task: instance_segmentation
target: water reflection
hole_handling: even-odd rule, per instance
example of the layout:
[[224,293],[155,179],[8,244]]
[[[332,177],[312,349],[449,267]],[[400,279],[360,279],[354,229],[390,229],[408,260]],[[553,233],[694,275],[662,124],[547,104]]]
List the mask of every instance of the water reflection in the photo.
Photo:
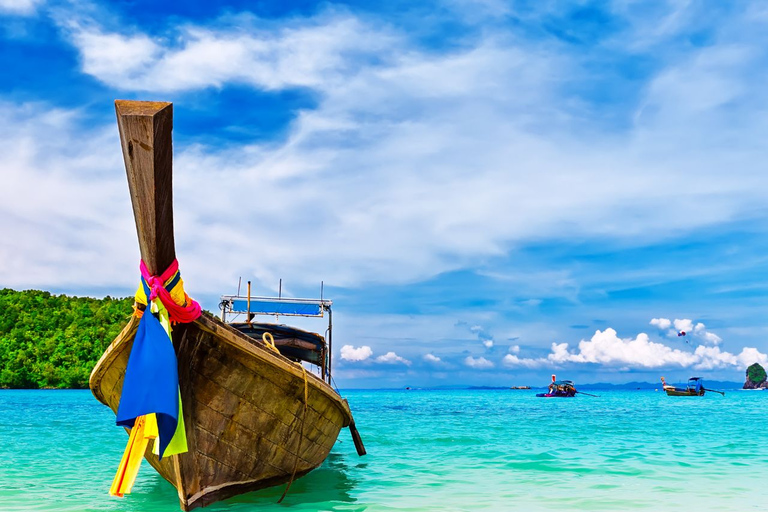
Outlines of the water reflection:
[[[286,497],[281,505],[276,504],[285,489],[285,485],[278,486],[237,496],[211,506],[205,509],[210,511],[221,510],[252,510],[252,506],[258,506],[260,510],[280,510],[286,505],[295,510],[318,510],[318,505],[325,509],[332,503],[343,504],[352,504],[357,501],[352,492],[359,483],[356,478],[351,476],[346,454],[332,451],[322,465],[305,476],[294,481],[290,488]],[[354,510],[345,507],[345,510]]]

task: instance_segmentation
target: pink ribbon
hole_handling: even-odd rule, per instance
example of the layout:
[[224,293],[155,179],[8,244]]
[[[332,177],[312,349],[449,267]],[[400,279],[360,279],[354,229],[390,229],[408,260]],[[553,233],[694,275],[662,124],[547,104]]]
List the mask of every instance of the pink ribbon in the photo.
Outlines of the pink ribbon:
[[170,294],[164,285],[178,270],[178,262],[175,258],[167,269],[158,276],[150,274],[145,264],[142,259],[140,266],[140,271],[142,276],[150,289],[150,295],[148,298],[148,305],[154,298],[159,298],[169,313],[170,320],[175,322],[188,323],[197,319],[201,314],[201,305],[189,297],[189,303],[182,305],[177,304],[172,298]]

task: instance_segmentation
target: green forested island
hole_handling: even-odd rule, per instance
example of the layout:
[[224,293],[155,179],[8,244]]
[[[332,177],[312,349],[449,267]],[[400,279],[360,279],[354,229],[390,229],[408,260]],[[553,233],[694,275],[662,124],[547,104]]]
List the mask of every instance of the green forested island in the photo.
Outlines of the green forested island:
[[132,313],[133,298],[110,298],[98,299],[57,295],[38,290],[16,291],[7,288],[0,290],[0,388],[87,388],[90,372],[105,349],[126,323]]

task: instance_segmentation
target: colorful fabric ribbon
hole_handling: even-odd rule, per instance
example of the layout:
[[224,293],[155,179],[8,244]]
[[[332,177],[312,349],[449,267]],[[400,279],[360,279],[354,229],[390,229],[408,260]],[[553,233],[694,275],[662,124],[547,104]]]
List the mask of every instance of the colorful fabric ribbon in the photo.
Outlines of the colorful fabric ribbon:
[[178,269],[178,261],[174,260],[168,268],[159,276],[151,276],[145,264],[142,260],[140,266],[142,282],[137,291],[135,298],[136,302],[146,305],[151,301],[159,297],[169,314],[171,322],[189,323],[197,319],[201,313],[201,306],[184,292],[183,282]]
[[153,452],[161,458],[187,451],[187,447],[178,378],[178,365],[171,337],[171,322],[189,323],[201,315],[201,307],[184,292],[182,279],[178,270],[178,263],[175,259],[168,269],[158,276],[151,276],[142,260],[140,267],[142,278],[135,297],[136,303],[146,305],[146,311],[135,310],[141,317],[127,365],[116,420],[117,425],[131,428],[131,434],[122,459],[110,491],[111,495],[122,496],[131,490],[148,443],[154,439]]

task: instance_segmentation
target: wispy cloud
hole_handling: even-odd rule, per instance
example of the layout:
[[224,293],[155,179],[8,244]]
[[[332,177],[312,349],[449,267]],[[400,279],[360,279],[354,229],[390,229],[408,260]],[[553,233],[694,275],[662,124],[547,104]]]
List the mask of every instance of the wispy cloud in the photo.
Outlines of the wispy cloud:
[[522,367],[525,368],[539,368],[547,364],[547,361],[542,359],[521,358],[514,354],[506,354],[502,360],[502,364],[507,367],[512,368]]
[[[722,342],[722,338],[713,332],[708,331],[704,323],[700,322],[695,323],[689,319],[674,319],[674,321],[664,318],[655,318],[650,321],[650,324],[656,326],[660,331],[665,332],[667,336],[673,338],[681,336],[689,337],[695,340],[714,345],[716,345]],[[669,328],[674,325],[674,329]]]
[[[194,184],[204,185],[210,199],[197,207],[200,219],[216,219],[231,201],[232,191],[221,186],[234,180],[270,192],[284,190],[289,180],[297,209],[280,222],[297,228],[291,239],[311,239],[319,257],[342,245],[348,258],[330,277],[335,283],[356,284],[378,274],[406,282],[460,267],[477,258],[503,254],[507,246],[534,238],[580,236],[664,238],[670,234],[753,213],[767,184],[755,167],[760,158],[744,146],[728,148],[694,143],[686,134],[690,121],[712,113],[727,126],[741,126],[739,133],[759,133],[760,117],[728,117],[721,104],[766,95],[752,85],[757,52],[704,49],[692,52],[650,79],[635,130],[618,136],[606,134],[598,123],[587,130],[575,129],[596,119],[583,102],[577,108],[562,88],[563,81],[589,80],[578,54],[554,53],[546,47],[492,33],[459,50],[438,53],[419,51],[405,35],[379,31],[351,15],[326,15],[253,31],[184,26],[174,40],[155,40],[142,33],[112,33],[93,25],[72,27],[73,41],[83,56],[83,70],[110,85],[157,92],[218,87],[228,83],[244,83],[259,89],[309,88],[321,93],[318,108],[299,113],[284,144],[252,145],[220,152],[200,145],[179,158]],[[242,200],[242,218],[275,218],[268,205]],[[279,255],[283,274],[307,278],[310,267]],[[311,211],[316,220],[309,231],[294,225]],[[255,232],[254,247],[276,233]],[[281,246],[296,254],[289,239],[277,236]],[[720,171],[726,158],[732,171],[726,176]],[[702,79],[686,81],[695,68]],[[685,139],[684,157],[675,141]],[[670,132],[670,118],[679,129]],[[708,208],[687,208],[705,202]]]
[[125,192],[124,173],[119,153],[119,145],[112,129],[83,130],[79,111],[53,108],[43,103],[13,104],[0,101],[0,151],[3,155],[2,164],[3,185],[0,189],[0,222],[4,227],[4,236],[13,243],[0,245],[0,280],[7,286],[66,287],[80,289],[127,286],[131,277],[121,274],[120,269],[133,268],[138,274],[135,234],[129,201]]
[[489,349],[494,346],[494,336],[485,328],[481,325],[477,324],[470,324],[464,321],[460,321],[456,323],[457,327],[465,328],[469,332],[473,334],[482,344],[485,348]]
[[483,357],[476,358],[472,356],[467,356],[464,360],[464,364],[469,367],[475,369],[487,369],[492,368],[496,365],[493,362]]
[[376,362],[388,364],[395,364],[400,363],[410,367],[411,363],[412,362],[398,355],[394,351],[390,351],[385,354],[377,357],[375,360]]
[[0,15],[4,14],[20,16],[29,16],[35,14],[39,6],[44,3],[44,0],[0,0]]
[[83,60],[83,71],[118,90],[157,92],[173,92],[223,86],[232,83],[249,85],[260,89],[271,90],[298,87],[309,87],[323,90],[342,85],[350,75],[354,76],[361,67],[371,66],[373,56],[381,60],[393,47],[397,40],[380,29],[351,16],[321,16],[314,19],[298,20],[286,25],[271,24],[248,15],[240,15],[237,24],[220,29],[191,25],[181,26],[175,38],[152,38],[140,32],[130,34],[106,31],[92,20],[61,20]]
[[[738,51],[693,50],[649,79],[641,122],[618,136],[606,130],[590,105],[570,99],[563,84],[590,80],[586,64],[576,53],[553,51],[551,46],[513,38],[492,30],[456,50],[427,52],[394,28],[382,30],[353,15],[329,13],[265,25],[244,15],[243,27],[217,28],[185,23],[170,37],[160,38],[135,30],[117,33],[91,21],[62,22],[82,57],[83,71],[113,87],[157,93],[244,84],[264,91],[303,87],[320,93],[318,107],[298,113],[285,141],[229,147],[177,147],[179,236],[197,260],[187,264],[197,275],[213,260],[232,270],[229,281],[246,272],[267,283],[285,274],[300,282],[317,281],[317,268],[300,248],[311,244],[315,258],[328,262],[323,278],[338,285],[354,286],[386,276],[386,281],[413,282],[507,253],[507,249],[534,239],[584,237],[657,240],[685,230],[753,214],[768,186],[758,168],[760,146],[756,137],[765,121],[748,112],[733,117],[719,109],[723,102],[750,102],[767,94],[753,84],[755,65],[762,56],[757,47]],[[708,123],[693,123],[713,137],[726,125],[742,134],[739,146],[698,144],[685,133],[692,121],[709,113],[719,119],[718,128]],[[710,82],[724,81],[725,87],[706,88],[702,79],[685,84],[699,92],[674,92],[686,75],[685,66],[701,69]],[[271,248],[252,269],[244,268],[237,255],[253,252],[268,243]],[[196,280],[206,292],[220,289],[221,282]],[[89,140],[93,134],[80,127],[78,137]],[[668,119],[675,119],[679,129],[670,133]],[[184,229],[194,226],[194,237],[185,238]],[[685,138],[685,155],[678,152],[680,139]],[[231,204],[238,204],[238,216],[230,216]],[[259,190],[260,201],[252,201],[253,190]],[[13,133],[8,146],[17,146]]]

